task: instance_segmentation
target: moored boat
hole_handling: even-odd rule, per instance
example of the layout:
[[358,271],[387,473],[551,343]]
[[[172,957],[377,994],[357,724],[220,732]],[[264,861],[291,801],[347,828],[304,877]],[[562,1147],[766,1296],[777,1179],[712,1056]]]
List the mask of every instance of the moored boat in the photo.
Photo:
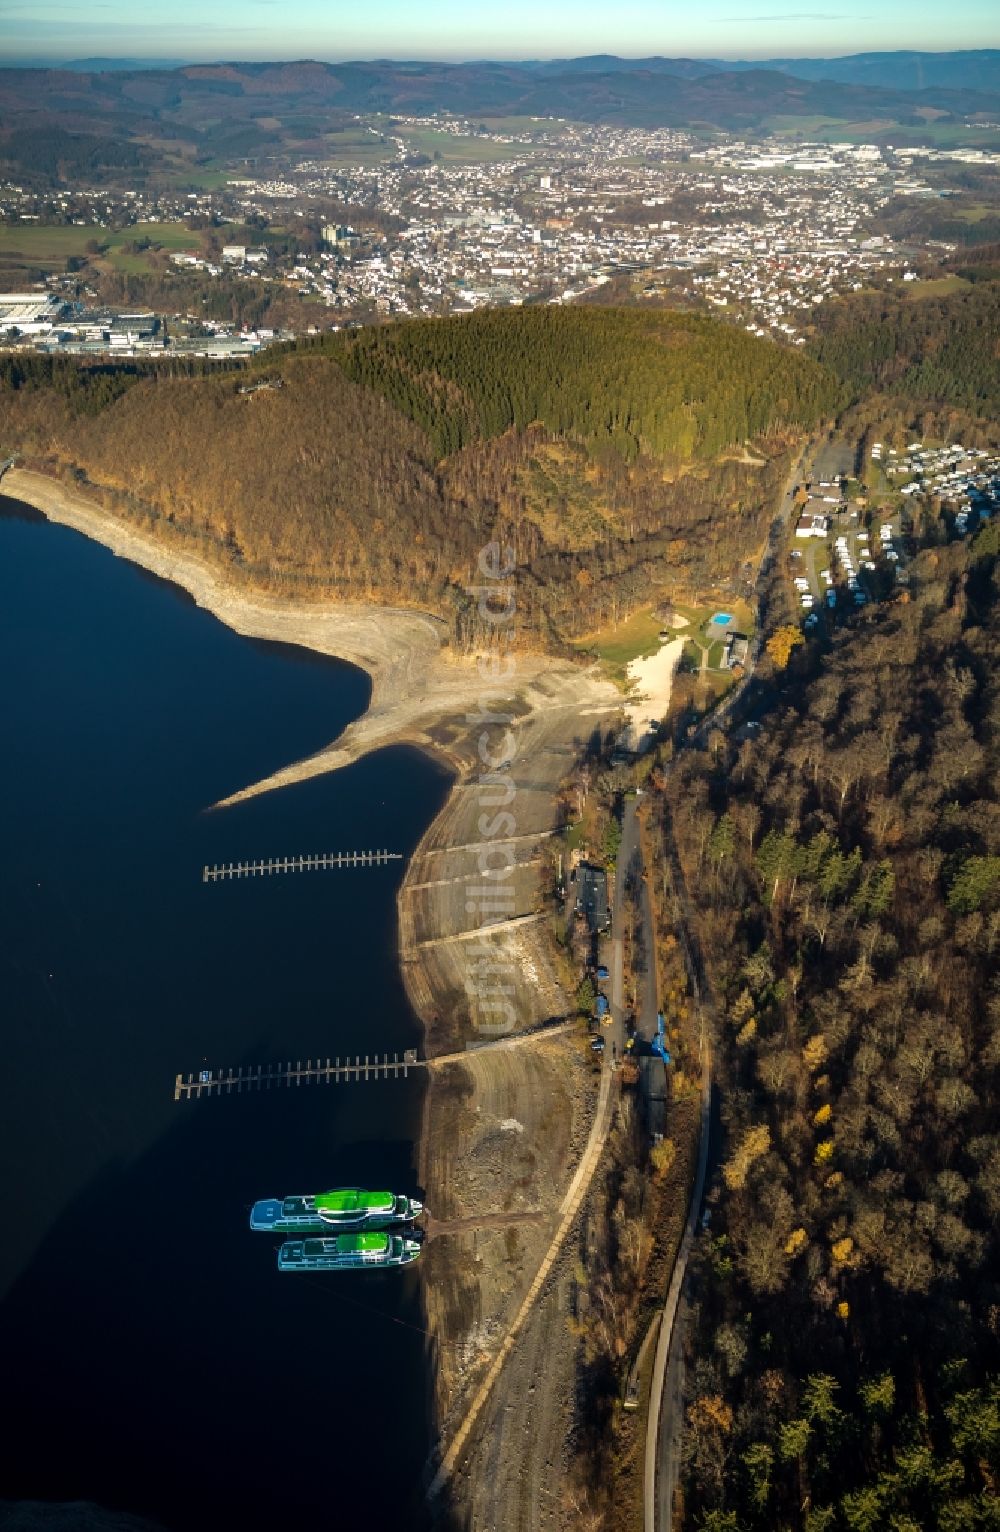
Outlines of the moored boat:
[[380,1231],[374,1231],[325,1237],[286,1241],[280,1247],[277,1258],[279,1271],[294,1271],[379,1269],[409,1265],[418,1258],[421,1248],[419,1241],[408,1236]]
[[382,1228],[411,1223],[423,1212],[423,1204],[414,1198],[387,1191],[369,1191],[358,1188],[342,1188],[319,1194],[260,1200],[253,1205],[249,1224],[254,1231],[299,1234],[347,1232]]

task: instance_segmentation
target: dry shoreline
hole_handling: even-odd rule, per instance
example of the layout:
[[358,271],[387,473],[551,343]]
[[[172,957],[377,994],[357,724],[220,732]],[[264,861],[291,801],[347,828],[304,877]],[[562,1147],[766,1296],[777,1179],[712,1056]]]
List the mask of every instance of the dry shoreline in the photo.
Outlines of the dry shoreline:
[[[480,675],[473,657],[455,657],[447,647],[448,633],[445,621],[425,611],[352,602],[310,604],[241,589],[227,582],[222,571],[187,549],[172,547],[115,516],[77,490],[37,472],[12,467],[1,479],[0,491],[35,507],[51,521],[69,526],[107,547],[110,551],[183,588],[199,604],[240,635],[301,646],[353,664],[365,671],[373,683],[367,711],[324,749],[288,765],[262,781],[242,786],[220,802],[219,807],[341,767],[386,744],[408,742],[443,756],[453,768],[470,767],[467,713],[476,710],[485,693],[495,697],[496,687]],[[538,709],[579,704],[583,713],[611,710],[618,700],[614,688],[593,673],[544,655],[518,654],[516,680],[510,690],[528,715]]]
[[[456,775],[447,800],[411,857],[398,893],[399,955],[408,997],[422,1023],[428,1055],[460,1049],[477,1028],[474,994],[483,951],[508,974],[516,1030],[568,1014],[568,997],[540,897],[549,839],[557,822],[557,792],[590,734],[621,714],[622,697],[600,674],[547,656],[519,654],[503,701],[472,660],[452,657],[444,623],[427,613],[349,603],[313,606],[235,589],[197,554],[165,545],[88,500],[83,494],[37,473],[10,469],[1,490],[188,591],[199,605],[244,636],[299,645],[360,666],[373,680],[369,707],[338,738],[309,758],[286,765],[264,780],[238,787],[219,807],[341,767],[389,743],[408,742],[445,759]],[[532,1279],[589,1129],[596,1097],[587,1053],[566,1035],[533,1047],[475,1055],[431,1072],[418,1148],[420,1178],[433,1214],[451,1226],[430,1240],[425,1264],[427,1315],[434,1359],[437,1419],[447,1433]],[[514,827],[487,845],[508,847],[510,908],[502,925],[486,925],[471,896],[484,881],[482,813],[498,811],[479,780],[482,710],[509,711],[515,754],[505,775]],[[544,1455],[559,1451],[571,1390],[568,1382],[537,1446]],[[490,750],[497,750],[502,727],[490,735]]]
[[[469,911],[468,885],[484,881],[479,862],[483,797],[476,784],[483,767],[476,750],[483,710],[510,708],[517,753],[506,778],[517,798],[512,808],[517,846],[510,880],[512,931],[492,926],[486,941],[508,951],[522,979],[515,1003],[520,1028],[560,1013],[559,985],[526,920],[538,909],[538,851],[556,823],[555,791],[572,766],[576,748],[621,706],[617,689],[596,673],[544,655],[517,655],[514,680],[504,683],[506,702],[470,658],[455,658],[446,646],[446,624],[426,612],[353,603],[313,605],[242,591],[226,584],[223,573],[192,553],[165,545],[88,500],[84,494],[38,473],[12,468],[2,479],[2,490],[182,588],[226,625],[244,636],[298,645],[358,665],[372,678],[368,709],[326,747],[255,782],[236,787],[217,808],[345,766],[375,749],[404,741],[442,757],[456,774],[451,794],[412,855],[399,895],[400,954],[410,999],[425,1028],[428,1052],[444,1051],[471,1030],[466,986],[472,943],[462,938],[483,926],[482,916]],[[488,748],[496,751],[504,729],[493,727]]]
[[249,637],[300,645],[332,657],[342,658],[364,670],[373,682],[368,712],[379,714],[406,695],[439,658],[445,627],[441,620],[420,611],[371,607],[358,603],[313,606],[240,589],[226,582],[221,571],[189,550],[172,547],[109,512],[82,493],[40,473],[13,468],[0,479],[0,491],[33,506],[50,520],[77,530],[122,557],[182,587],[201,606],[239,634]]

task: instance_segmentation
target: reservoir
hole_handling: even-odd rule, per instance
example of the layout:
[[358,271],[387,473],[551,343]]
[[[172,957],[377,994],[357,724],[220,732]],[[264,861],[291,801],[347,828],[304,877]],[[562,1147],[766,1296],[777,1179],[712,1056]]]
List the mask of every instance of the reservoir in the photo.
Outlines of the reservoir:
[[0,1264],[0,1345],[8,1406],[0,1477],[0,1509],[11,1501],[88,1502],[166,1529],[273,1528],[324,1515],[416,1525],[419,1479],[432,1431],[419,1272],[278,1275],[274,1239],[247,1228],[253,1200],[350,1184],[413,1192],[423,1081],[415,1078],[173,1102],[177,1072],[402,1049],[421,1041],[397,971],[395,893],[406,863],[203,885],[203,864],[383,846],[408,855],[446,798],[448,776],[426,756],[399,746],[346,769],[214,814],[214,801],[330,741],[367,706],[369,679],[353,666],[236,636],[175,589],[14,502],[0,499],[0,1044],[0,1158],[4,1203]]

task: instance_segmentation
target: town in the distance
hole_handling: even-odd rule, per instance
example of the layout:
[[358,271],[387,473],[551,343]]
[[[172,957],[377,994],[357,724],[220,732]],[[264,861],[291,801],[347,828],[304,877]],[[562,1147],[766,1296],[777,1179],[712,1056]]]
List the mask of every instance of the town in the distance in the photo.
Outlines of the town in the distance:
[[0,329],[4,345],[57,354],[237,358],[281,341],[386,317],[464,313],[483,306],[627,300],[706,308],[759,335],[805,345],[815,306],[836,294],[876,285],[956,282],[939,270],[961,236],[998,212],[967,188],[971,178],[994,179],[1000,167],[1000,124],[976,122],[950,136],[908,130],[900,144],[837,140],[835,124],[822,140],[793,129],[754,136],[526,118],[491,124],[440,113],[425,117],[358,116],[336,134],[324,159],[265,156],[136,191],[103,183],[39,188],[27,178],[0,179]]

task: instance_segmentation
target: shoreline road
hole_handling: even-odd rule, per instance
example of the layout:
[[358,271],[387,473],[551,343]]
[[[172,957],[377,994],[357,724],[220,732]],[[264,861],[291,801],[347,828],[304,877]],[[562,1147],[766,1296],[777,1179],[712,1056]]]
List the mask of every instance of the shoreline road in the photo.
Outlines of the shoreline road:
[[674,1321],[675,1341],[670,1345],[663,1385],[662,1405],[657,1448],[659,1471],[656,1486],[656,1508],[658,1532],[670,1532],[684,1427],[683,1396],[685,1373],[684,1347],[681,1343],[689,1315],[689,1294],[683,1285]]
[[612,900],[612,923],[610,949],[610,1005],[612,1020],[610,1039],[612,1046],[612,1059],[616,1062],[623,1057],[625,1044],[624,956],[625,934],[625,913],[630,862],[636,854],[634,827],[634,804],[627,799],[623,811],[622,833],[616,863]]
[[766,601],[765,580],[780,557],[783,539],[787,536],[789,524],[795,509],[795,491],[798,484],[807,481],[813,471],[812,464],[820,443],[813,439],[804,445],[791,467],[780,497],[752,581],[748,582],[748,601],[756,594],[755,630],[745,675],[709,711],[695,727],[688,744],[695,745],[704,743],[711,731],[724,728],[735,712],[749,687],[762,652],[768,616]]
[[[699,1157],[685,1228],[668,1290],[658,1334],[647,1417],[644,1472],[644,1532],[670,1532],[682,1434],[683,1368],[680,1343],[684,1314],[683,1289],[705,1189],[709,1159],[712,1091],[711,1035],[705,1023],[714,1020],[715,1006],[699,956],[694,949],[692,912],[678,855],[667,825],[665,848],[679,912],[678,930],[692,991],[702,1010],[702,1079]],[[695,730],[690,743],[701,743],[711,728],[723,727],[752,679],[762,648],[766,616],[761,597],[763,581],[778,558],[794,509],[796,484],[809,478],[823,443],[815,438],[805,443],[791,466],[759,561],[754,582],[758,598],[757,629],[745,678]]]

